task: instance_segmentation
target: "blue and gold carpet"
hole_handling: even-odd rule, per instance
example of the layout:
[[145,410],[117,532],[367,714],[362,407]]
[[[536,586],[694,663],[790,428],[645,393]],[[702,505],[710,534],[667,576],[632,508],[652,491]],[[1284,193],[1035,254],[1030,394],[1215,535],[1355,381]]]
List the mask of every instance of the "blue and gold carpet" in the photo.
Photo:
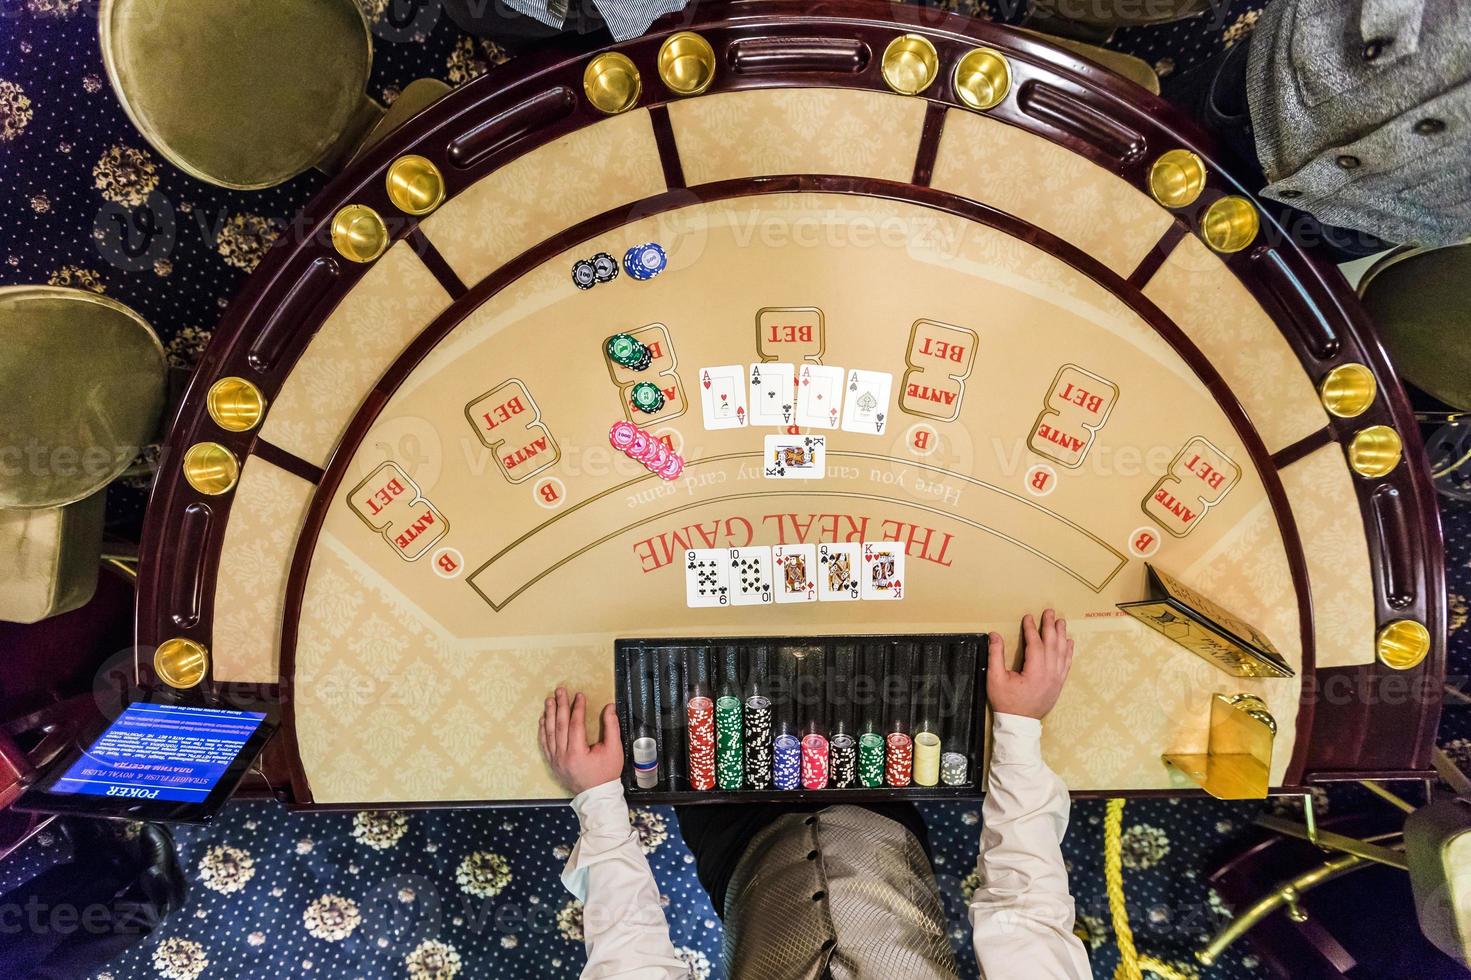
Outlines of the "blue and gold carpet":
[[[181,856],[192,883],[187,905],[99,976],[115,980],[290,977],[514,980],[578,976],[583,959],[580,909],[561,888],[557,878],[577,831],[569,808],[294,815],[270,804],[236,804],[212,826],[179,834]],[[96,45],[95,4],[77,0],[0,0],[0,284],[48,282],[102,291],[131,305],[152,322],[180,367],[194,364],[223,308],[289,218],[326,180],[313,172],[267,192],[235,193],[201,184],[159,159],[135,132],[112,95]],[[1212,852],[1238,839],[1263,804],[1152,800],[1127,805],[1123,857],[1131,916],[1140,948],[1190,971],[1190,953],[1227,915],[1203,880]],[[509,57],[494,44],[462,36],[444,16],[415,22],[433,25],[410,35],[385,21],[390,0],[361,0],[375,22],[375,64],[369,93],[389,103],[407,81],[429,74],[460,84]],[[719,926],[667,807],[634,810],[633,818],[664,895],[674,941],[697,978],[718,977]],[[1164,76],[1187,69],[1249,34],[1262,0],[1235,0],[1218,17],[1119,33],[1113,46],[1144,58]],[[1096,976],[1109,976],[1115,962],[1102,873],[1102,801],[1078,802],[1066,843],[1081,930],[1088,936]],[[977,852],[980,813],[975,803],[924,805],[961,961],[971,964],[964,912]],[[1471,663],[1464,596],[1471,590],[1471,506],[1446,511],[1452,594],[1452,675],[1464,678]],[[44,833],[0,868],[0,892],[68,856],[61,838]],[[146,486],[116,487],[109,506],[109,525],[121,534],[136,533]],[[1442,743],[1465,762],[1471,755],[1471,713],[1452,703],[1442,726]],[[1202,978],[1244,978],[1262,975],[1247,947],[1240,944]],[[143,232],[130,217],[141,209],[169,213],[171,220]],[[964,0],[944,6],[987,16],[1002,6]]]

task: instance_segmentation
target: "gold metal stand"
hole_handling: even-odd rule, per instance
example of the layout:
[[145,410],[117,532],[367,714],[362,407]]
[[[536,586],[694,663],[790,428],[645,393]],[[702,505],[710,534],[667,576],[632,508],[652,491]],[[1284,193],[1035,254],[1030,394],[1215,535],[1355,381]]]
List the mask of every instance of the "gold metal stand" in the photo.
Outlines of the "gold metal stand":
[[1216,798],[1229,800],[1266,798],[1268,789],[1276,724],[1261,698],[1248,694],[1227,695],[1217,692],[1212,699],[1208,749],[1206,753],[1165,754],[1162,759],[1169,766],[1179,771]]

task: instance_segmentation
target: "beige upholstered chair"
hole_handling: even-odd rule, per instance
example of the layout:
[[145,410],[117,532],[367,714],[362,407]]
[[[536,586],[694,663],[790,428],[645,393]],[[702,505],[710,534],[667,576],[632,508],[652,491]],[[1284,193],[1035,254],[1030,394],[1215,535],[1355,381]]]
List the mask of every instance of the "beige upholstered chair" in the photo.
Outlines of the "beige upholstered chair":
[[106,487],[129,467],[142,448],[154,441],[165,400],[166,362],[160,342],[145,320],[121,304],[91,292],[45,286],[0,287],[0,392],[4,392],[5,410],[0,416],[0,620],[29,623],[81,606],[93,595],[100,559]]

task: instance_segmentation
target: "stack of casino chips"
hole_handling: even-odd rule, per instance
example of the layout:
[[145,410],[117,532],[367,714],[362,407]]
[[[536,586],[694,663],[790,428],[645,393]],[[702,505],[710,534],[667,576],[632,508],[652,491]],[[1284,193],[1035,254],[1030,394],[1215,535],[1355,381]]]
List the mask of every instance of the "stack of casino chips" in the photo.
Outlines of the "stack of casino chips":
[[627,333],[618,333],[609,338],[605,345],[605,349],[609,358],[617,364],[631,371],[638,372],[646,370],[652,362],[652,352],[650,348]]
[[792,790],[797,788],[800,783],[801,758],[801,749],[799,741],[796,736],[784,733],[776,737],[773,744],[774,752],[773,769],[774,785],[777,790]]
[[858,776],[863,787],[870,788],[881,787],[884,782],[885,760],[885,742],[883,737],[877,733],[869,732],[861,735],[859,739],[858,758]]
[[910,785],[912,778],[913,756],[913,744],[909,735],[902,732],[892,732],[887,736],[885,777],[888,784],[893,787],[904,787]]
[[946,752],[942,754],[941,765],[941,778],[943,783],[948,786],[964,785],[967,781],[968,769],[968,759],[965,753],[957,752]]
[[584,290],[591,289],[594,285],[611,281],[618,276],[618,264],[610,253],[599,252],[590,259],[577,259],[572,268],[572,280],[578,288]]
[[771,788],[773,759],[772,746],[772,711],[770,698],[754,694],[745,701],[744,727],[746,739],[745,754],[745,779],[748,786],[755,790],[763,790]]
[[644,464],[649,470],[665,480],[674,480],[681,474],[684,463],[683,457],[672,451],[667,443],[627,421],[619,421],[610,428],[610,444],[630,457]]
[[639,382],[634,385],[630,391],[630,402],[636,410],[646,414],[653,414],[663,408],[666,402],[665,395],[658,385],[651,382]]
[[744,775],[742,716],[742,706],[739,698],[727,695],[718,698],[715,703],[716,763],[716,779],[721,790],[739,790],[742,786]]
[[714,705],[709,697],[697,695],[690,699],[687,705],[689,764],[689,781],[692,789],[702,791],[714,789],[716,782],[716,733]]
[[653,278],[663,271],[667,264],[667,257],[661,246],[656,243],[645,243],[628,248],[623,258],[623,268],[635,280],[645,281]]
[[849,788],[853,786],[857,777],[857,749],[855,741],[851,735],[844,733],[839,733],[832,736],[829,744],[830,774],[831,785],[835,788]]
[[802,786],[806,789],[825,789],[828,781],[829,769],[828,741],[822,734],[812,733],[803,737],[801,741],[801,754],[800,773]]

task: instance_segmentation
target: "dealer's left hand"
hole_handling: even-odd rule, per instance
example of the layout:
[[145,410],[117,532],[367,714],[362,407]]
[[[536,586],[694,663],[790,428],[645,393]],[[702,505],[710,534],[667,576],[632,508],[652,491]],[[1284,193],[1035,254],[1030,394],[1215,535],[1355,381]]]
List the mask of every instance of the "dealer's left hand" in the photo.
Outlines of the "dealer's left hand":
[[590,745],[585,742],[585,695],[579,692],[569,698],[566,688],[558,687],[553,696],[546,699],[544,713],[539,723],[539,739],[542,750],[558,783],[575,795],[600,784],[619,778],[623,770],[624,757],[620,729],[614,703],[606,704],[601,713],[600,740]]

